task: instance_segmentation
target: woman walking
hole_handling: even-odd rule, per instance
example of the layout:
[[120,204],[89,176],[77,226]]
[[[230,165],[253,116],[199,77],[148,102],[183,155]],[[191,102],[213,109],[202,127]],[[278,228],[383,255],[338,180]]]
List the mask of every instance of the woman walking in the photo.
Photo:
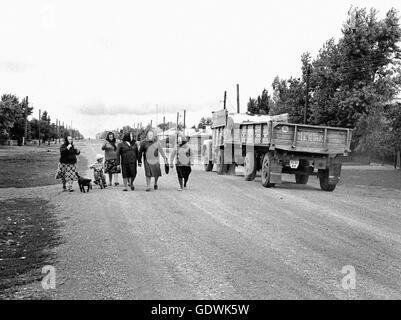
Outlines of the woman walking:
[[132,132],[124,134],[122,142],[118,144],[116,155],[116,159],[118,167],[122,172],[124,187],[123,191],[128,191],[127,185],[129,184],[131,190],[134,190],[135,188],[133,184],[137,173],[137,164],[141,167],[141,159],[139,156],[139,151],[137,146],[136,141],[133,137]]
[[117,151],[116,140],[115,136],[113,132],[109,132],[107,135],[106,140],[102,146],[102,150],[104,150],[105,154],[105,173],[108,174],[109,178],[109,186],[112,186],[113,178],[114,175],[114,182],[115,186],[119,186],[118,177],[118,173],[120,173],[120,170],[118,169],[117,162]]
[[159,154],[162,156],[166,164],[168,164],[168,160],[160,143],[152,130],[149,130],[146,134],[145,140],[141,143],[140,150],[140,160],[143,157],[144,168],[145,172],[147,186],[146,190],[148,193],[151,189],[150,188],[151,178],[154,177],[154,189],[157,190],[159,185],[157,183],[160,176],[162,175],[160,167]]
[[72,186],[74,181],[78,180],[76,168],[77,158],[76,156],[80,154],[80,152],[73,144],[73,137],[69,136],[65,138],[63,145],[62,144],[60,148],[60,158],[58,168],[56,175],[56,179],[61,179],[63,186],[63,191],[73,192]]
[[171,168],[173,168],[173,163],[175,162],[178,177],[179,185],[179,191],[186,189],[189,176],[191,172],[191,167],[193,164],[193,158],[194,158],[192,150],[188,144],[187,145],[187,140],[183,137],[179,136],[177,140],[177,147],[173,149],[171,156],[170,162],[171,164]]

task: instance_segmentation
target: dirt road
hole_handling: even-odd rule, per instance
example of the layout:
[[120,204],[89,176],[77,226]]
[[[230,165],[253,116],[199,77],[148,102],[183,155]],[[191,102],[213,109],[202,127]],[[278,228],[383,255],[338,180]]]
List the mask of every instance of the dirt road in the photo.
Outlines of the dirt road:
[[[401,298],[401,193],[399,189],[374,187],[361,184],[342,184],[332,193],[319,191],[317,179],[311,177],[308,186],[295,185],[291,180],[273,189],[262,188],[259,176],[254,182],[247,182],[237,176],[219,176],[213,172],[193,171],[188,191],[178,192],[175,171],[160,179],[159,190],[146,193],[143,169],[139,168],[135,191],[123,192],[121,186],[100,190],[97,186],[88,194],[60,192],[60,186],[44,187],[17,192],[44,193],[55,204],[62,227],[64,242],[57,250],[57,286],[51,297],[58,299],[167,299],[171,298],[202,299],[322,299]],[[343,266],[352,266],[356,273],[356,289],[343,289]],[[99,143],[93,142],[82,145],[82,155],[92,162],[99,151]],[[351,170],[344,170],[343,175],[356,174]],[[3,198],[8,193],[4,189],[0,194]]]

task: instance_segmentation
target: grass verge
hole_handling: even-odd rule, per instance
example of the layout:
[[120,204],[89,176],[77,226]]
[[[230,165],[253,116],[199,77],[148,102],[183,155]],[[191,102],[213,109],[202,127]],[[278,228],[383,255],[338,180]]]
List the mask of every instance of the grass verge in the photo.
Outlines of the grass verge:
[[[60,145],[50,145],[52,146],[32,147],[0,147],[0,174],[1,178],[0,183],[0,188],[15,187],[19,188],[24,187],[32,187],[59,184],[60,182],[54,178],[59,160],[59,149]],[[78,156],[78,172],[83,172],[87,170],[88,162],[83,156]]]
[[[43,278],[41,271],[45,265],[51,265],[55,260],[55,255],[52,249],[62,242],[59,233],[59,225],[53,213],[53,209],[49,204],[47,200],[36,198],[30,199],[13,199],[5,201],[0,201],[0,299],[12,299],[18,287],[30,284]],[[37,295],[30,297],[23,296],[23,298],[33,298],[38,299]],[[42,288],[38,282],[38,289]]]

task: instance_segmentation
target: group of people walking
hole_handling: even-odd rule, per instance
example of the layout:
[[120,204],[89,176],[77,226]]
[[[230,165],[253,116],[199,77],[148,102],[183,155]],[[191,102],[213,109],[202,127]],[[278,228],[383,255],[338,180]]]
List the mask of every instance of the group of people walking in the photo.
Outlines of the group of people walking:
[[[168,173],[168,167],[173,168],[175,163],[179,185],[178,191],[181,191],[186,188],[193,163],[193,154],[192,150],[184,136],[178,136],[176,146],[172,151],[169,161],[159,141],[152,130],[148,130],[145,139],[139,143],[136,141],[132,132],[125,133],[121,142],[117,144],[116,138],[113,132],[109,132],[101,148],[104,152],[104,156],[98,155],[95,163],[89,167],[94,170],[94,179],[96,184],[106,187],[106,179],[104,174],[108,175],[109,186],[113,186],[113,180],[115,186],[119,186],[118,176],[121,172],[124,186],[123,191],[135,190],[134,182],[137,174],[137,167],[144,167],[146,179],[146,192],[151,191],[151,181],[152,177],[154,180],[153,189],[158,190],[158,179],[162,175],[160,163],[160,155],[163,159]],[[60,160],[56,175],[56,179],[61,179],[63,186],[63,190],[72,192],[73,182],[77,180],[79,176],[77,172],[77,156],[81,153],[74,145],[72,137],[66,137],[64,143],[60,148]]]

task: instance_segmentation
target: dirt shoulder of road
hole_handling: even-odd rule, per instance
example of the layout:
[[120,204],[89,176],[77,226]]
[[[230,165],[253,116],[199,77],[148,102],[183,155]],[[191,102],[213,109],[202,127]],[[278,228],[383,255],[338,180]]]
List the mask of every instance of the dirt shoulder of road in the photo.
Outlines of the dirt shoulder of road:
[[[60,144],[52,145],[30,146],[0,147],[0,174],[1,178],[0,185],[0,299],[45,299],[50,296],[42,288],[40,280],[43,279],[42,268],[47,265],[53,265],[56,261],[55,249],[62,241],[59,230],[60,222],[57,216],[57,209],[53,203],[55,198],[62,193],[60,182],[54,178],[59,159],[59,150]],[[78,171],[86,171],[88,160],[84,157],[79,157],[78,164]]]

